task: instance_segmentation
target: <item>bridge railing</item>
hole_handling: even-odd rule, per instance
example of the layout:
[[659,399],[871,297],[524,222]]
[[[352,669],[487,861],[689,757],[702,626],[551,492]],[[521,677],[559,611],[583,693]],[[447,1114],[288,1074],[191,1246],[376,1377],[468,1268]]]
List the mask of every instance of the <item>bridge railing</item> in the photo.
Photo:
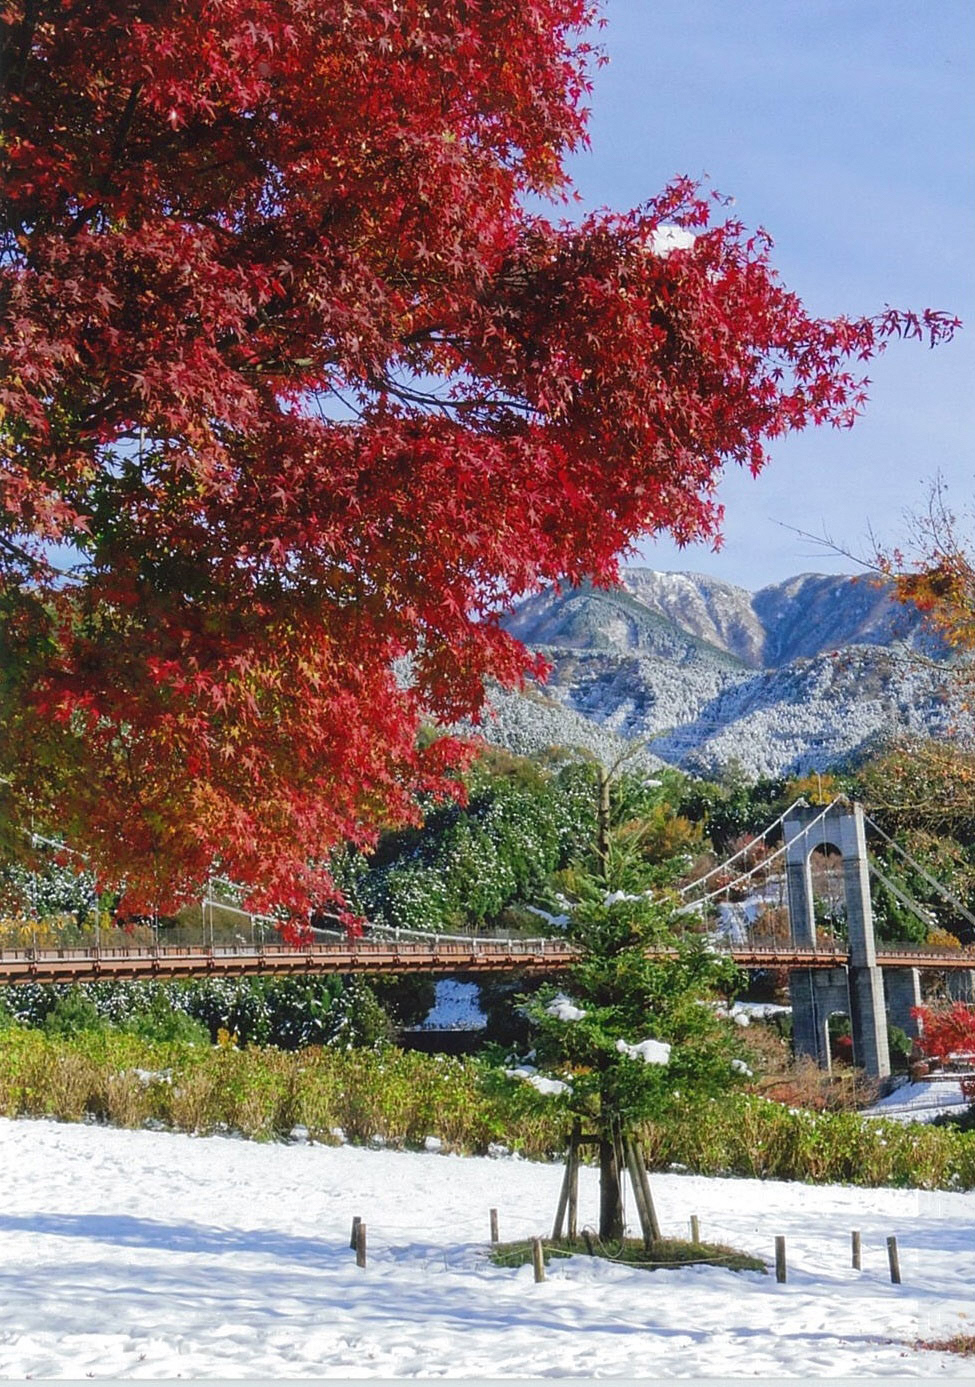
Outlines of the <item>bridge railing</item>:
[[431,936],[421,941],[398,939],[353,939],[324,943],[319,941],[306,945],[291,945],[282,943],[211,945],[201,943],[145,945],[89,945],[69,947],[0,947],[0,960],[31,960],[36,958],[74,960],[138,957],[175,957],[198,956],[204,958],[326,956],[332,954],[386,957],[390,954],[425,958],[433,954],[466,958],[480,954],[487,956],[532,954],[562,956],[569,950],[563,939],[542,937],[521,939],[474,936],[466,940]]

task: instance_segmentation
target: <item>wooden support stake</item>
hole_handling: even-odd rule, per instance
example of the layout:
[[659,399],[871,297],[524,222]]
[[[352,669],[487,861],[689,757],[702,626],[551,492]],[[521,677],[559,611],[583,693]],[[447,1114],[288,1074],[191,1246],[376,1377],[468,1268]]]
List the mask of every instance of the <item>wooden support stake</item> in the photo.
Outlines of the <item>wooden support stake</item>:
[[787,1280],[786,1249],[786,1244],[785,1237],[776,1235],[775,1242],[776,1281],[784,1284]]
[[634,1141],[632,1145],[643,1193],[644,1201],[647,1208],[651,1227],[654,1240],[659,1240],[662,1235],[654,1204],[648,1175],[642,1152],[638,1143]]
[[561,1240],[563,1232],[563,1226],[568,1202],[569,1190],[571,1182],[571,1173],[572,1155],[570,1146],[566,1154],[566,1160],[552,1232],[552,1242]]
[[595,1248],[592,1236],[587,1228],[583,1230],[583,1237],[586,1244],[588,1255],[595,1256],[596,1254]]
[[545,1280],[545,1275],[544,1258],[542,1240],[536,1237],[532,1239],[532,1251],[534,1274],[534,1279],[537,1284]]
[[692,1243],[696,1244],[700,1244],[700,1230],[699,1217],[693,1214],[690,1218],[690,1230]]
[[643,1186],[640,1177],[633,1144],[629,1137],[623,1139],[623,1146],[626,1165],[630,1178],[642,1231],[645,1251],[650,1251],[653,1245],[654,1237],[649,1211],[645,1202]]
[[887,1237],[887,1244],[891,1283],[901,1284],[901,1276],[896,1236]]
[[568,1238],[572,1243],[578,1238],[578,1207],[579,1185],[580,1151],[580,1140],[576,1139],[570,1154],[569,1172],[568,1207]]
[[851,1231],[851,1253],[852,1267],[858,1270],[862,1269],[861,1252],[861,1235],[859,1231]]
[[352,1220],[350,1242],[350,1249],[355,1250],[357,1246],[357,1236],[358,1228],[361,1222],[360,1216],[354,1216]]
[[490,1208],[490,1238],[492,1243],[499,1243],[498,1211],[497,1208]]
[[567,1141],[566,1162],[552,1234],[552,1241],[561,1240],[566,1211],[568,1205],[572,1179],[573,1160],[581,1128],[577,1118]]
[[360,1220],[357,1227],[356,1246],[356,1263],[358,1267],[366,1267],[366,1224]]

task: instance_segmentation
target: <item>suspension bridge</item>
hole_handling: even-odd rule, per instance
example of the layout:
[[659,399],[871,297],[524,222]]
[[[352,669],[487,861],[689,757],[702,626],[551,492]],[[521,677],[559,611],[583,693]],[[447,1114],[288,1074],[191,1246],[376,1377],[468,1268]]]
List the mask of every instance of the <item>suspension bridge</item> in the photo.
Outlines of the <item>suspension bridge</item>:
[[[820,808],[797,801],[732,856],[681,889],[678,910],[688,928],[747,970],[779,969],[788,973],[796,1051],[830,1067],[829,1017],[838,1012],[850,1017],[856,1062],[878,1078],[888,1074],[887,1020],[910,1035],[917,1032],[911,1009],[921,1003],[921,970],[942,974],[947,995],[975,997],[975,949],[886,944],[876,940],[870,891],[871,875],[928,928],[935,922],[931,911],[894,883],[867,850],[867,827],[910,866],[952,913],[975,927],[975,915],[865,814],[862,806],[840,799]],[[352,939],[339,930],[309,927],[307,944],[281,944],[274,918],[254,914],[216,895],[214,882],[203,899],[198,937],[184,942],[129,941],[116,930],[99,932],[82,943],[45,944],[36,939],[10,947],[0,943],[0,983],[14,984],[226,977],[422,973],[444,976],[464,972],[557,974],[578,956],[563,936],[528,938],[451,935],[373,925],[366,937]],[[238,917],[245,932],[232,931],[230,942],[215,942],[214,915]],[[834,921],[843,911],[845,934],[816,921],[816,898]],[[817,881],[814,888],[812,860],[818,849]],[[65,845],[37,839],[62,853]]]

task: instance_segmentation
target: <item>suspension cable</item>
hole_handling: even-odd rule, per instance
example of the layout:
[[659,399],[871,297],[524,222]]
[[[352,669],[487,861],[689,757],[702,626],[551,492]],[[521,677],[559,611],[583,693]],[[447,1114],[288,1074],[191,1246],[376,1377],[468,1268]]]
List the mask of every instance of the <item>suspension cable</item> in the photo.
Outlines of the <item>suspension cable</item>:
[[947,888],[929,873],[902,847],[869,816],[865,814],[865,820],[885,841],[909,863],[919,875],[941,895],[943,899],[949,902],[956,911],[972,925],[975,926],[975,915]]
[[683,895],[695,889],[715,875],[724,870],[739,858],[745,855],[753,848],[756,841],[764,840],[771,831],[780,825],[792,810],[806,803],[801,796],[794,801],[754,839],[739,850],[733,855],[701,877],[681,888],[679,893]]
[[708,904],[736,887],[741,883],[749,880],[762,870],[766,870],[771,863],[785,854],[792,845],[808,834],[809,830],[825,818],[835,802],[831,802],[813,819],[788,841],[783,842],[781,846],[755,866],[718,889],[702,897],[679,908],[675,913],[680,914],[688,913]]
[[880,881],[883,886],[929,930],[937,923],[932,911],[916,902],[883,873],[871,859],[868,864],[869,872]]

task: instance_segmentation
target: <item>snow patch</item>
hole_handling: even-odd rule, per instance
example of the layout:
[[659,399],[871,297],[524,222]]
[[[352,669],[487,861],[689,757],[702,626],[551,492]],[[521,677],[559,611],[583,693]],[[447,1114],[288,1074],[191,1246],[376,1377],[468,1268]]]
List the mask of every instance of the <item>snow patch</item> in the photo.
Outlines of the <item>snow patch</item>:
[[645,1064],[665,1065],[669,1063],[671,1048],[670,1044],[652,1039],[648,1039],[632,1045],[621,1038],[616,1041],[616,1051],[635,1059],[642,1059]]
[[506,1076],[526,1082],[539,1092],[548,1096],[554,1096],[564,1093],[572,1093],[571,1085],[563,1081],[542,1075],[532,1066],[522,1065],[504,1070]]
[[565,928],[570,922],[570,916],[566,914],[554,915],[542,908],[529,905],[524,908],[530,913],[542,919],[551,926],[558,928]]
[[551,1001],[545,1009],[547,1015],[564,1022],[571,1022],[583,1019],[587,1013],[574,1004],[565,994],[559,993]]
[[864,1110],[864,1115],[889,1118],[900,1121],[928,1123],[944,1113],[962,1113],[969,1105],[962,1092],[959,1079],[934,1079],[920,1082],[906,1082],[895,1088],[871,1107]]

